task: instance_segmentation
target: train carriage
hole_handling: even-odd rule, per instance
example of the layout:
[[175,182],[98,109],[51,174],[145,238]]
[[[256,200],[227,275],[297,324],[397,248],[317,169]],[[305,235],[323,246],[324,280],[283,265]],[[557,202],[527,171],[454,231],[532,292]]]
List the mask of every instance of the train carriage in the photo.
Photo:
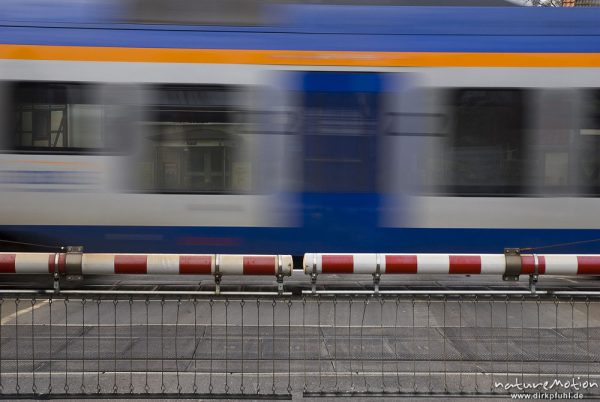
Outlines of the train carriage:
[[[106,16],[74,21],[48,18],[35,21],[4,14],[0,26],[0,195],[0,232],[2,239],[48,245],[83,245],[89,252],[157,252],[303,254],[308,251],[339,252],[499,252],[507,246],[524,247],[600,238],[600,29],[598,9],[574,9],[286,5],[273,9],[271,22],[256,26],[129,24]],[[578,253],[595,251],[594,243],[564,246],[560,252]]]

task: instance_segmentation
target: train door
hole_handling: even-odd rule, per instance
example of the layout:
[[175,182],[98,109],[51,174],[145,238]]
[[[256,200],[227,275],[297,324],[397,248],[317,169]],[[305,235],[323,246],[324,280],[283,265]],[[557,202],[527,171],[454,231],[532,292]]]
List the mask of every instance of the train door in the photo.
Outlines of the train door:
[[[435,88],[427,87],[423,75],[415,73],[394,74],[388,85],[390,89],[382,119],[382,134],[379,148],[380,152],[379,162],[380,170],[380,203],[379,226],[390,228],[413,227],[415,223],[415,209],[422,200],[421,196],[434,193],[437,178],[444,169],[441,146],[444,137],[443,128],[446,123],[446,118],[441,104],[439,91]],[[396,243],[386,243],[386,247],[396,247]]]
[[381,118],[383,103],[383,94],[386,88],[385,74],[356,72],[298,72],[295,80],[298,86],[296,104],[300,109],[298,115],[300,120],[299,127],[302,146],[301,162],[299,168],[301,175],[301,198],[303,225],[308,232],[312,233],[311,238],[321,249],[342,250],[350,247],[354,250],[366,247],[375,240],[373,232],[377,225],[379,200],[378,187],[379,169],[377,159],[381,130]]

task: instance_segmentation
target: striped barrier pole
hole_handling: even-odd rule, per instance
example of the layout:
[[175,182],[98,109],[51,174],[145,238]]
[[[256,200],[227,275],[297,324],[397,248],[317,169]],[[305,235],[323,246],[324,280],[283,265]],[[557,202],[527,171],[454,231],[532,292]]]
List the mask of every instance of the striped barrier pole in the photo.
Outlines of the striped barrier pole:
[[303,267],[305,274],[310,275],[314,291],[317,275],[326,274],[372,274],[377,291],[380,276],[394,274],[462,274],[475,275],[479,274],[502,275],[505,280],[517,280],[520,275],[530,275],[531,283],[534,287],[538,275],[600,275],[600,255],[548,254],[521,254],[519,249],[506,249],[504,254],[365,254],[339,253],[332,254],[312,253],[304,254]]
[[71,248],[65,253],[0,253],[0,274],[53,274],[56,282],[60,275],[102,275],[125,274],[170,275],[211,275],[215,277],[215,281],[218,291],[222,275],[249,275],[276,276],[280,291],[282,291],[283,277],[292,275],[293,263],[291,255],[238,255],[214,254],[133,254],[82,253],[80,248]]

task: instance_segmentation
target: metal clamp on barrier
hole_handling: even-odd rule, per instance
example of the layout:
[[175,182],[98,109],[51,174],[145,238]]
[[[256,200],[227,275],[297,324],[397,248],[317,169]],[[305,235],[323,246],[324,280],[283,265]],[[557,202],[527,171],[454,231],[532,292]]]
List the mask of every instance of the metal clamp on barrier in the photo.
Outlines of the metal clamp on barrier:
[[56,253],[54,257],[53,272],[53,285],[54,293],[59,293],[60,291],[60,284],[59,267],[61,255],[61,253]]
[[216,253],[215,258],[215,269],[214,273],[215,289],[215,294],[220,294],[220,285],[222,277],[222,275],[220,272],[220,255]]
[[54,261],[53,279],[54,281],[53,288],[55,293],[60,293],[60,283],[61,275],[81,277],[82,273],[82,255],[84,250],[83,246],[68,246],[66,249],[66,253],[56,253]]
[[278,294],[282,294],[284,289],[283,286],[283,264],[282,257],[281,255],[277,255],[277,267],[276,276],[277,284]]
[[84,246],[68,246],[66,250],[67,251],[65,261],[65,275],[82,276],[82,255],[84,250]]
[[507,248],[504,250],[505,260],[505,272],[503,275],[503,281],[518,281],[522,270],[521,254],[519,248]]
[[317,271],[317,254],[313,254],[313,258],[312,271],[310,275],[311,277],[311,285],[312,293],[316,295],[316,291]]
[[538,258],[537,254],[533,254],[534,262],[534,273],[529,275],[529,286],[530,290],[534,295],[536,292],[536,286],[539,276],[539,265]]

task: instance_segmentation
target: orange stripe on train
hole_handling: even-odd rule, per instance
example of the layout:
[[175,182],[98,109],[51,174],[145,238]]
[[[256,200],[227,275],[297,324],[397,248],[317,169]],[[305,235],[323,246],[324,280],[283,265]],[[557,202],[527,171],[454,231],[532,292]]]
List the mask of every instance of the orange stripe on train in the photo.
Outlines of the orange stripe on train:
[[391,52],[325,51],[260,50],[218,49],[129,48],[65,46],[25,45],[5,45],[0,45],[0,59],[79,61],[191,63],[227,64],[292,65],[398,67],[424,67],[429,66],[444,67],[600,67],[600,53],[476,53],[454,52]]

